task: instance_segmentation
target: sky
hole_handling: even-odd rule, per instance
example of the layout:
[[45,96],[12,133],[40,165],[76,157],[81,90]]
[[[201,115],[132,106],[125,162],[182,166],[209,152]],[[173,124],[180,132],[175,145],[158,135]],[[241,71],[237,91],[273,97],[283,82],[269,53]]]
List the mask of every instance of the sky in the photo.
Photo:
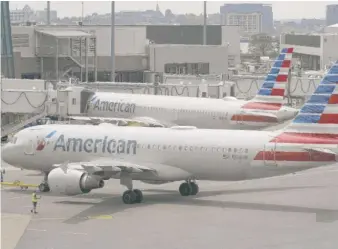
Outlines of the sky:
[[[260,2],[258,3],[271,4],[273,8],[274,20],[289,19],[316,18],[325,18],[326,9],[326,5],[331,4],[338,4],[338,1],[277,1],[271,2]],[[171,9],[173,13],[178,14],[190,13],[199,14],[203,13],[203,1],[115,1],[115,11],[131,11],[152,9],[156,9],[156,3],[158,2],[161,11],[163,12],[167,9]],[[82,5],[80,1],[51,1],[51,9],[58,11],[58,17],[73,16],[81,16],[82,10]],[[111,6],[111,2],[107,1],[84,1],[84,15],[88,15],[94,13],[102,14],[110,12]],[[47,7],[47,2],[39,1],[27,1],[23,2],[19,1],[10,1],[10,9],[22,9],[26,4],[35,10],[41,10]],[[237,3],[245,1],[234,1],[230,2],[216,1],[207,1],[207,13],[218,13],[221,5],[228,3]],[[246,2],[256,3],[252,1],[247,1]]]

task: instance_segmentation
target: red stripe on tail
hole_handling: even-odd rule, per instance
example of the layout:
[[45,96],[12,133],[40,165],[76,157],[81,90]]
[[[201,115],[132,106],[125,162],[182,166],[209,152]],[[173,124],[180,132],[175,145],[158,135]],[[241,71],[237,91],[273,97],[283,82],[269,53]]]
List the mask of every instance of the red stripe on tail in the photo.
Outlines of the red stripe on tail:
[[329,100],[328,104],[338,104],[338,94],[332,94]]
[[277,82],[287,82],[288,78],[288,75],[284,74],[279,74],[278,76],[277,74],[276,81]]
[[320,124],[338,124],[338,114],[323,114],[325,113],[321,114],[320,120],[317,122]]
[[278,89],[274,88],[276,89],[272,89],[271,94],[271,96],[282,96],[283,98],[285,90],[286,89]]
[[331,134],[311,133],[298,133],[286,132],[279,135],[269,142],[284,143],[288,143],[307,144],[338,144],[338,134]]
[[283,68],[289,68],[291,64],[291,61],[289,60],[284,60],[281,66]]

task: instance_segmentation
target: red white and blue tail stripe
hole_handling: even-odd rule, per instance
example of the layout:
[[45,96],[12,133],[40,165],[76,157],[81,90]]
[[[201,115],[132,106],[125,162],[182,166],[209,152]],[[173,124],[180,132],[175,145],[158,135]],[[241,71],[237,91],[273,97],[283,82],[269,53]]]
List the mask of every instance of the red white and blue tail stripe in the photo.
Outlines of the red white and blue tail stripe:
[[282,106],[286,87],[289,77],[289,72],[291,68],[291,63],[293,51],[293,48],[284,48],[279,55],[275,61],[269,73],[263,83],[256,96],[247,103],[241,107],[243,109],[269,111],[278,111]]
[[273,163],[280,166],[301,167],[309,167],[337,163],[338,145],[338,60],[322,80],[311,97],[304,105],[291,124],[281,131],[267,144],[265,149],[257,154],[254,160],[257,162],[261,161]]

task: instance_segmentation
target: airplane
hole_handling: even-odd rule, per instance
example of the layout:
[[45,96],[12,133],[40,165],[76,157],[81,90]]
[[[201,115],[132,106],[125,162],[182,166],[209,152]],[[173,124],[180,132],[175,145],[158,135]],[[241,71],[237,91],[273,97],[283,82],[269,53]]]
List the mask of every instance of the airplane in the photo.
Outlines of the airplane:
[[137,180],[150,184],[163,184],[168,182],[183,181],[179,188],[181,196],[195,195],[200,191],[196,180],[229,181],[238,181],[283,175],[322,166],[331,165],[337,162],[338,141],[338,61],[337,61],[292,122],[283,129],[275,131],[227,130],[201,129],[191,126],[179,126],[157,129],[146,127],[123,127],[112,125],[42,125],[21,130],[2,148],[2,159],[10,165],[30,170],[38,170],[45,173],[44,181],[39,185],[40,191],[49,191],[69,195],[76,195],[89,192],[94,189],[103,188],[107,179],[120,179],[120,183],[128,188],[121,197],[125,205],[143,202],[143,195],[141,190],[133,188],[133,180]]
[[[194,126],[198,128],[213,129],[262,129],[294,118],[299,110],[283,105],[285,90],[289,77],[293,48],[283,48],[275,61],[261,88],[255,97],[249,101],[239,100],[234,97],[226,97],[222,99],[215,99],[191,97],[171,96],[121,93],[97,92],[91,96],[87,104],[87,118],[90,122],[93,117],[105,117],[107,122],[121,118],[128,119],[148,124],[153,127]],[[82,121],[84,117],[72,117],[72,119]]]

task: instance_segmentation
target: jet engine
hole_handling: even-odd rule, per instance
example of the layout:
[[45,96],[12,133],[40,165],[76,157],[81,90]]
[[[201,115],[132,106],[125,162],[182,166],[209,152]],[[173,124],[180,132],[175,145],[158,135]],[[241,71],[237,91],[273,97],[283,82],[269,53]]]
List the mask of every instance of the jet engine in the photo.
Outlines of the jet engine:
[[56,168],[51,171],[48,176],[48,183],[51,191],[54,192],[67,195],[76,195],[85,193],[89,193],[92,189],[103,188],[105,183],[104,183],[103,179],[97,176],[90,175],[83,171],[73,169],[69,169],[65,172],[60,168]]

